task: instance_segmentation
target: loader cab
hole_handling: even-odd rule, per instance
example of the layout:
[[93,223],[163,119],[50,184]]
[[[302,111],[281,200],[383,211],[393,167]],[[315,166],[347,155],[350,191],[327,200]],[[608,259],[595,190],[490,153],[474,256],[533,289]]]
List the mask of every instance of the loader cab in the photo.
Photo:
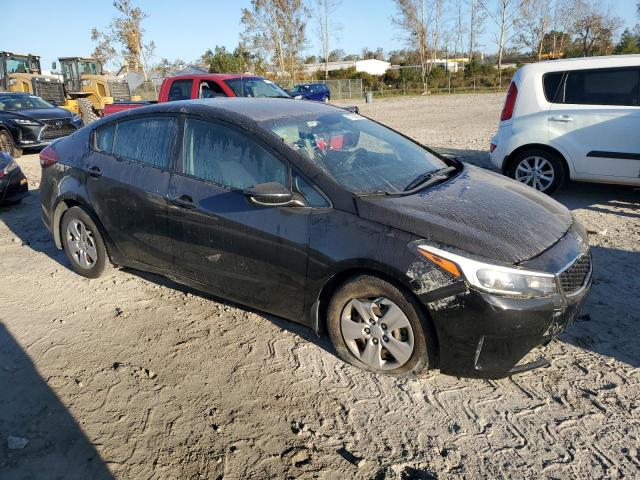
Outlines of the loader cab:
[[82,77],[95,76],[102,76],[103,72],[101,63],[95,59],[74,57],[59,58],[62,73],[64,78],[64,84],[67,92],[83,92],[83,86],[90,86],[94,79]]
[[0,52],[0,90],[4,90],[12,92],[29,93],[39,96],[48,102],[57,105],[59,105],[64,102],[64,93],[62,84],[60,80],[54,76],[48,76],[42,75],[39,56],[28,54],[25,55],[8,52]]

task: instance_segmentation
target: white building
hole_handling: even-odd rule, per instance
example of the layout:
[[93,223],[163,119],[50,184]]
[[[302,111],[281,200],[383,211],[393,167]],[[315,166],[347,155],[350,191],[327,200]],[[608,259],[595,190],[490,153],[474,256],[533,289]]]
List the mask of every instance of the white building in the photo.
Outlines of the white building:
[[[328,62],[327,67],[329,71],[333,71],[355,67],[357,73],[361,72],[379,76],[383,75],[391,66],[390,62],[374,59],[368,59],[364,60]],[[324,71],[325,67],[325,63],[316,63],[314,64],[307,64],[303,65],[305,74],[310,75],[318,71]]]

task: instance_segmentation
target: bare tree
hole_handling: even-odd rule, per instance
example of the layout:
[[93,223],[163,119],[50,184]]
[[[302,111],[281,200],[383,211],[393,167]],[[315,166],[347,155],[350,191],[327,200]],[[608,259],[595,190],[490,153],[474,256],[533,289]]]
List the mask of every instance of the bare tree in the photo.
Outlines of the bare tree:
[[325,67],[325,79],[328,79],[328,63],[331,52],[330,47],[330,42],[335,32],[341,27],[334,21],[335,13],[341,5],[341,0],[315,0],[314,11],[317,22],[318,32],[322,53],[322,57]]
[[528,48],[539,62],[542,58],[544,37],[549,28],[551,11],[551,0],[522,0],[520,4],[518,17],[514,23],[519,32],[518,40],[521,45]]
[[495,8],[492,8],[488,5],[487,0],[479,0],[480,6],[484,10],[488,17],[498,28],[497,38],[498,50],[498,66],[499,86],[502,87],[502,62],[505,46],[514,38],[513,29],[513,25],[518,13],[519,0],[497,0]]
[[474,62],[474,53],[477,46],[477,39],[482,32],[484,19],[483,12],[480,11],[479,0],[469,0],[469,4],[470,8],[469,25],[469,65],[472,69],[472,74],[473,88],[475,91],[476,85],[476,70]]
[[151,42],[145,44],[143,40],[144,30],[140,24],[148,15],[139,8],[135,6],[132,0],[114,0],[113,5],[118,13],[113,19],[107,31],[102,33],[94,27],[91,32],[91,39],[99,43],[94,51],[98,58],[105,60],[111,60],[117,56],[115,45],[121,46],[120,54],[128,71],[141,72],[145,75],[148,68],[147,60],[151,58],[155,49],[155,44]]
[[391,21],[406,34],[408,43],[417,51],[419,57],[420,63],[421,78],[424,90],[428,91],[428,75],[432,64],[430,61],[429,36],[429,31],[434,15],[434,9],[432,6],[432,1],[426,0],[395,0],[397,10],[397,14]]
[[279,72],[286,72],[291,78],[295,78],[299,64],[299,53],[303,51],[306,42],[305,19],[310,14],[302,0],[251,0],[251,8],[243,8],[241,22],[245,26],[241,38],[248,49],[259,55],[268,56],[275,65]]
[[574,21],[574,32],[581,47],[583,56],[590,56],[596,53],[609,53],[605,51],[612,45],[611,40],[614,34],[622,25],[622,20],[608,11],[604,11],[599,3],[588,0],[576,0],[572,9]]

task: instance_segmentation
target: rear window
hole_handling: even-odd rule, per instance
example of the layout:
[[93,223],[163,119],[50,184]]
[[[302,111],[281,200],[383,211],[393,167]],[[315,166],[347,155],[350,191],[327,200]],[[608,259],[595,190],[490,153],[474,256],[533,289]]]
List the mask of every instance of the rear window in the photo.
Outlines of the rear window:
[[[172,145],[177,133],[177,123],[174,117],[143,117],[117,123],[112,145],[111,153],[116,156],[162,168],[168,168],[170,161]],[[104,131],[104,140],[108,140],[108,133]],[[100,142],[101,133],[97,134],[97,143]]]
[[556,103],[556,99],[558,95],[558,93],[562,78],[564,74],[563,72],[551,72],[553,73],[548,73],[543,76],[543,84],[544,94],[547,101],[554,103]]
[[609,105],[638,105],[638,98],[640,82],[639,69],[602,69],[598,70],[569,72],[566,83],[565,92],[565,103],[576,104]]
[[191,93],[193,84],[193,80],[175,80],[171,85],[169,91],[168,97],[168,101],[173,101],[186,100],[191,99]]

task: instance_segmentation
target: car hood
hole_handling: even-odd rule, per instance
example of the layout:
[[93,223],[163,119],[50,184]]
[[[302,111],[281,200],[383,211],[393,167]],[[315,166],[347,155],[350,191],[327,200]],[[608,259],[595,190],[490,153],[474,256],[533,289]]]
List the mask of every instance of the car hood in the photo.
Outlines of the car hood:
[[465,164],[464,169],[458,176],[446,182],[407,196],[357,197],[358,212],[361,217],[415,234],[435,245],[452,248],[506,264],[515,264],[532,258],[550,247],[564,235],[572,224],[571,214],[563,205],[527,186],[497,174]]
[[43,109],[39,109],[17,110],[7,113],[17,114],[16,117],[21,117],[38,120],[65,119],[69,119],[73,117],[72,113],[70,111],[60,108],[47,108]]

